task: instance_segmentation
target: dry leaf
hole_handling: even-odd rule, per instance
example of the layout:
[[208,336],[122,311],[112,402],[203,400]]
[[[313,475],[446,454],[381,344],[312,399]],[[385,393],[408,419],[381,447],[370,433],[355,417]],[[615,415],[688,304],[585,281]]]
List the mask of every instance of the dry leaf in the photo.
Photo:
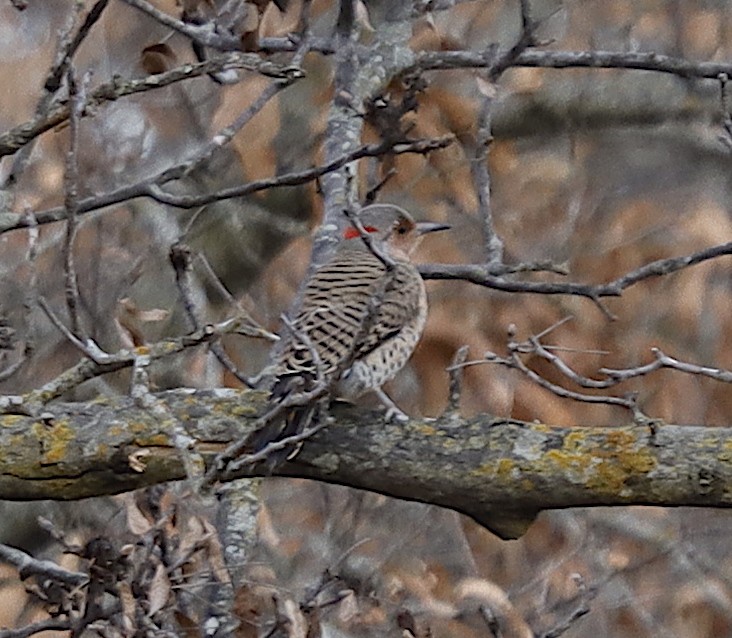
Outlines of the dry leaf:
[[170,597],[171,589],[170,581],[168,577],[166,567],[161,563],[159,563],[156,570],[150,585],[148,597],[149,605],[148,615],[152,617],[156,613],[162,609],[167,603]]
[[163,43],[159,43],[144,48],[141,55],[141,66],[148,74],[158,74],[169,70],[175,66],[177,62],[177,57],[169,45]]
[[128,455],[128,461],[129,467],[135,472],[142,473],[146,470],[146,465],[145,458],[151,455],[151,450],[143,449],[134,452]]
[[153,524],[142,512],[134,501],[132,495],[125,495],[129,498],[125,498],[126,504],[127,523],[131,532],[137,535],[142,535],[146,533],[152,528]]

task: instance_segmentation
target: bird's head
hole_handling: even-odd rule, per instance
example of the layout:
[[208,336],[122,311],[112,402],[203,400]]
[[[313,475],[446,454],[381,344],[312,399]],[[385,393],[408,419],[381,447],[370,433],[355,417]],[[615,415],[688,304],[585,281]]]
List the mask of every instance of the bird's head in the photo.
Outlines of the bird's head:
[[[366,232],[385,247],[392,256],[408,258],[418,245],[425,234],[451,228],[447,224],[428,222],[415,222],[411,215],[405,210],[395,205],[387,204],[374,204],[361,209],[358,214],[358,219]],[[344,231],[344,239],[361,241],[360,232],[352,225],[348,225]]]

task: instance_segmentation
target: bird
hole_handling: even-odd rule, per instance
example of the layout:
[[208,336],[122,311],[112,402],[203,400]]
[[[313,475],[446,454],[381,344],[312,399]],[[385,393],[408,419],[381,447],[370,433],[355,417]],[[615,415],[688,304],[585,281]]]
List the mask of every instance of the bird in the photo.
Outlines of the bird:
[[[330,259],[314,271],[304,287],[299,308],[287,325],[287,334],[272,366],[274,378],[270,396],[274,416],[253,434],[247,447],[256,453],[271,443],[299,433],[314,426],[322,416],[322,400],[298,401],[282,410],[277,410],[288,398],[327,386],[326,398],[352,402],[369,392],[374,392],[385,406],[387,419],[404,420],[408,418],[382,390],[382,385],[395,377],[408,361],[424,330],[428,309],[424,282],[410,257],[426,234],[451,228],[444,223],[418,222],[403,208],[390,204],[372,204],[361,209],[345,229]],[[300,450],[298,444],[271,451],[264,461],[271,471]]]

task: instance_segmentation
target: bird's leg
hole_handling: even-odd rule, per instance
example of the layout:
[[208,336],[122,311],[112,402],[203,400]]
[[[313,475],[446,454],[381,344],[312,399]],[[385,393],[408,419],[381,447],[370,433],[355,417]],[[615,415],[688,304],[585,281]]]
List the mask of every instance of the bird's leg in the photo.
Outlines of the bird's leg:
[[403,423],[409,421],[409,416],[400,409],[383,390],[380,386],[373,390],[386,409],[385,417],[387,421],[395,421]]

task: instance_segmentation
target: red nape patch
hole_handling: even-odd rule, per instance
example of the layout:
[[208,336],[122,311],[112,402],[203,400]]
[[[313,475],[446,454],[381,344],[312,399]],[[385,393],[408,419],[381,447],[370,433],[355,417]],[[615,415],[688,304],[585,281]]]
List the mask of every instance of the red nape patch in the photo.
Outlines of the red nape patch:
[[[345,239],[352,239],[360,237],[359,231],[355,228],[351,226],[344,230],[343,235]],[[377,227],[369,226],[365,226],[364,230],[369,233],[374,233],[378,231]]]

